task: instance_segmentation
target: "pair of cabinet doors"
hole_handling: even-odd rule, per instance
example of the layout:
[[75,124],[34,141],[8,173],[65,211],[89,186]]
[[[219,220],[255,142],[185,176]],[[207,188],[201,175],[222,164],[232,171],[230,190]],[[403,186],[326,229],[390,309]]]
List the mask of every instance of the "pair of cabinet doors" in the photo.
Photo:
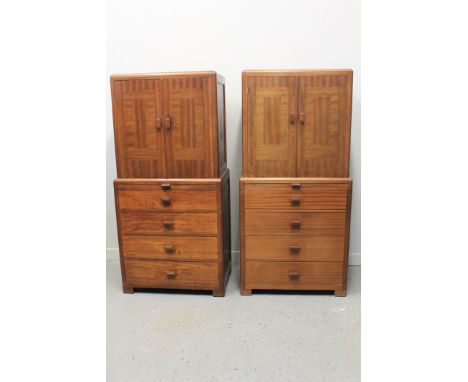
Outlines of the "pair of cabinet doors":
[[352,91],[352,70],[330,70],[320,71],[243,71],[243,175],[250,177],[347,177],[349,172],[349,157]]
[[117,168],[118,178],[212,178],[220,176],[226,166],[224,99],[224,78],[215,72],[182,72],[176,73],[121,75],[111,75],[111,85],[113,108]]

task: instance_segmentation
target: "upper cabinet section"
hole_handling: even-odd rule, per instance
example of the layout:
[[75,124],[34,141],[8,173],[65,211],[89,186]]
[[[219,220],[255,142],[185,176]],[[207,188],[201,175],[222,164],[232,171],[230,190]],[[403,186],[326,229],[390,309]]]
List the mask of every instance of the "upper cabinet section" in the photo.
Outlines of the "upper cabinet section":
[[224,78],[215,72],[186,72],[182,73],[166,73],[123,75],[111,75],[111,83],[117,168],[118,178],[209,178],[218,177],[226,167],[226,153],[224,107]]
[[349,177],[349,158],[352,94],[352,70],[307,70],[305,71],[243,71],[243,175],[250,177]]

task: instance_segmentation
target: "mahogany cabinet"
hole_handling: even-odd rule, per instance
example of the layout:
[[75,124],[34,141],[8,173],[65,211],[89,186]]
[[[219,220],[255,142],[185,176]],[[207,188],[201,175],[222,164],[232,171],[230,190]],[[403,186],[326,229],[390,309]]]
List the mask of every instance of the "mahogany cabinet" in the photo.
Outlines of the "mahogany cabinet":
[[344,296],[346,292],[346,285],[352,182],[350,178],[246,178],[242,177],[240,181],[241,272],[241,294],[249,295],[256,289],[295,290],[333,290],[336,296]]
[[225,117],[225,90],[224,78],[215,72],[181,72],[173,73],[115,75],[111,76],[111,87],[117,167],[118,178],[213,178],[221,176],[226,166]]
[[347,177],[349,173],[349,159],[352,89],[352,70],[254,71],[256,70],[243,71],[242,79],[243,89],[243,175],[250,177]]
[[123,289],[125,293],[133,293],[134,288],[158,288],[211,290],[214,296],[224,296],[225,288],[231,268],[229,170],[225,169],[220,178],[201,179],[117,179],[114,183]]
[[346,292],[349,233],[351,206],[351,181],[349,177],[349,159],[352,97],[352,70],[254,71],[243,71],[243,175],[240,182],[241,294],[248,295],[257,289],[302,290],[333,290],[336,296],[344,296]]

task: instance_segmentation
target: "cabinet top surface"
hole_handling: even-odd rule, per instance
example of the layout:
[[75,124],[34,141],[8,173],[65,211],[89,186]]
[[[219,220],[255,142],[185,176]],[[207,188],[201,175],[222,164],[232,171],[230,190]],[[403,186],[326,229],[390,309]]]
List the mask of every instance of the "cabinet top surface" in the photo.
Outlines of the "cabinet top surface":
[[352,74],[354,70],[350,69],[293,69],[273,70],[270,69],[266,70],[243,70],[243,76],[261,76],[284,75],[327,75],[348,74]]
[[112,74],[110,77],[113,81],[117,80],[140,79],[148,78],[171,77],[200,77],[217,76],[224,80],[224,77],[215,71],[188,71],[184,72],[165,72],[143,73],[116,74]]

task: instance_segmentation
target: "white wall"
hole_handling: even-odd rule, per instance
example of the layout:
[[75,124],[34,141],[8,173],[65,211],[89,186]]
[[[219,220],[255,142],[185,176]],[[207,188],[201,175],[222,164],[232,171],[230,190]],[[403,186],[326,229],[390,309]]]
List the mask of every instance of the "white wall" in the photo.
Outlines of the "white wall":
[[[226,105],[228,165],[231,171],[231,194],[233,250],[239,250],[238,207],[238,180],[241,174],[241,73],[242,69],[350,68],[354,70],[354,86],[350,174],[354,179],[350,250],[352,263],[359,261],[360,255],[361,216],[360,211],[360,136],[360,0],[293,0],[281,1],[269,0],[231,1],[197,0],[188,1],[122,0],[109,0],[108,4],[107,45],[107,74],[194,70],[216,70],[226,78]],[[107,245],[109,254],[115,254],[118,246],[116,228],[112,182],[116,175],[110,95],[108,82],[107,116]]]

